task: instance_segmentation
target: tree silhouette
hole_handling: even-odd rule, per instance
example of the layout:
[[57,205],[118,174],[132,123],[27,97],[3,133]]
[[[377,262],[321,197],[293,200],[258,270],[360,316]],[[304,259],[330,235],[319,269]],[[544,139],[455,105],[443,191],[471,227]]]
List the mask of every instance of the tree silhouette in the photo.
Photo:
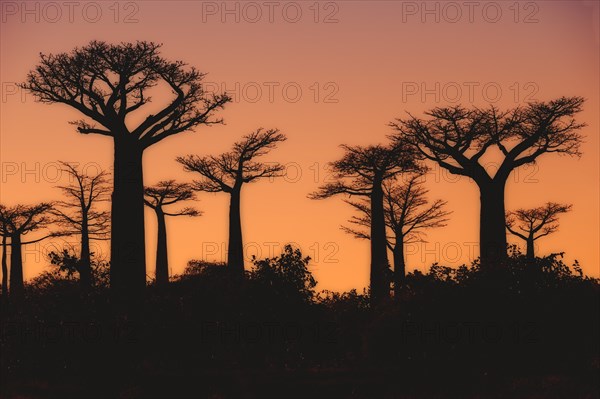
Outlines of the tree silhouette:
[[23,297],[24,291],[22,250],[22,245],[36,243],[50,237],[59,235],[59,233],[50,233],[39,238],[24,242],[22,241],[22,237],[34,231],[48,227],[52,220],[50,216],[50,211],[52,208],[52,204],[43,202],[38,204],[29,206],[23,205],[18,205],[11,207],[0,205],[0,223],[3,227],[3,237],[10,238],[11,253],[10,266],[10,297],[18,301]]
[[[88,46],[76,48],[69,53],[42,55],[38,66],[28,74],[27,81],[21,85],[44,103],[59,103],[68,105],[83,114],[85,119],[72,122],[81,134],[98,134],[111,137],[114,142],[114,190],[112,196],[111,225],[111,286],[122,299],[125,294],[131,299],[141,298],[146,282],[144,231],[144,218],[142,158],[145,149],[169,136],[192,129],[197,126],[221,123],[221,119],[212,119],[213,113],[224,106],[230,99],[225,95],[210,95],[203,89],[202,82],[205,75],[181,61],[168,61],[160,56],[160,45],[150,42],[122,43],[115,45],[93,40]],[[143,117],[134,112],[151,102],[149,90],[154,89],[172,92],[172,100],[158,111]],[[142,121],[134,127],[132,121]]]
[[371,216],[369,225],[370,229],[369,235],[371,247],[370,282],[372,303],[377,304],[389,297],[389,279],[387,275],[389,268],[387,253],[386,227],[384,205],[384,182],[395,177],[401,173],[414,171],[418,168],[414,151],[399,142],[395,145],[388,146],[374,145],[365,147],[341,145],[345,152],[341,159],[330,163],[336,181],[324,185],[316,192],[308,196],[313,199],[322,199],[341,194],[364,197],[368,197],[368,207]]
[[[405,183],[399,183],[397,179],[384,183],[384,206],[385,222],[389,232],[387,236],[387,247],[393,252],[394,274],[394,290],[397,291],[402,286],[406,272],[404,253],[404,245],[411,243],[424,241],[425,230],[431,228],[442,227],[446,225],[447,217],[451,212],[444,210],[448,202],[441,200],[437,200],[430,204],[426,198],[428,191],[423,185],[422,172],[411,175]],[[362,229],[371,227],[371,215],[369,201],[364,199],[357,201],[345,200],[360,212],[360,216],[354,216],[348,221],[359,229],[343,226],[343,230],[357,238],[370,239],[370,234]]]
[[[437,108],[425,113],[429,118],[421,119],[411,115],[406,119],[398,119],[391,124],[397,131],[394,137],[398,140],[410,142],[425,158],[433,161],[454,174],[471,177],[479,187],[481,204],[480,215],[480,243],[482,264],[487,265],[506,259],[506,238],[504,193],[507,180],[512,171],[520,166],[536,162],[538,157],[546,153],[556,153],[579,156],[582,137],[578,131],[586,125],[578,122],[573,117],[582,110],[584,99],[580,97],[564,97],[546,102],[537,102],[505,111],[500,111],[493,106],[487,109],[455,107]],[[496,148],[503,158],[494,176],[488,173],[482,160],[487,151],[492,148]]]
[[177,183],[172,179],[167,181],[161,181],[154,186],[146,187],[144,193],[144,203],[155,212],[157,218],[158,228],[155,275],[157,287],[162,288],[167,287],[169,280],[169,273],[167,243],[167,236],[165,216],[200,216],[202,212],[190,207],[186,207],[178,211],[172,212],[167,212],[162,208],[176,203],[189,200],[195,200],[195,195],[190,185],[183,183]]
[[[7,246],[8,230],[6,225],[0,215],[0,234],[2,238],[2,258],[1,262],[2,278],[2,302],[6,301],[8,297],[8,276],[7,253]],[[1,216],[4,210],[4,206],[0,204],[0,214]]]
[[534,244],[536,240],[553,233],[558,230],[558,218],[560,214],[568,212],[572,209],[572,205],[549,202],[543,206],[529,209],[518,209],[514,211],[507,212],[506,219],[506,226],[509,232],[525,241],[527,250],[526,256],[529,261],[535,260]]
[[106,172],[102,170],[92,176],[81,172],[72,164],[61,162],[64,171],[72,182],[67,185],[57,186],[68,199],[65,201],[56,201],[52,212],[56,217],[56,223],[65,229],[64,234],[80,236],[80,255],[76,267],[79,276],[82,289],[86,290],[90,288],[92,283],[90,240],[104,240],[109,238],[110,231],[109,227],[110,219],[109,211],[96,211],[97,202],[109,201],[110,188]]
[[227,264],[229,269],[239,277],[243,277],[244,273],[243,242],[242,236],[240,206],[242,185],[246,183],[251,183],[262,178],[272,178],[282,176],[285,167],[278,163],[265,163],[254,161],[259,157],[264,156],[287,138],[276,129],[265,130],[261,128],[243,137],[241,141],[235,143],[232,150],[217,156],[200,157],[195,155],[190,155],[177,158],[177,162],[181,163],[186,171],[199,173],[203,178],[194,182],[194,190],[209,192],[227,192],[230,196],[228,260]]

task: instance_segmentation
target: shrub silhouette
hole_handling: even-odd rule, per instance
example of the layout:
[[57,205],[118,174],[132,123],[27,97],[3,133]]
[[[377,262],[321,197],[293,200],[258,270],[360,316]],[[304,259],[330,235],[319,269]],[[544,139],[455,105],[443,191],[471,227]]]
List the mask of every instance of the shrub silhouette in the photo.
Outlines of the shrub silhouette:
[[282,254],[278,257],[270,258],[260,260],[253,258],[254,269],[249,273],[250,281],[257,284],[259,289],[269,293],[280,300],[288,299],[309,302],[314,298],[316,282],[308,268],[310,257],[303,257],[299,249],[295,249],[289,244],[284,247]]

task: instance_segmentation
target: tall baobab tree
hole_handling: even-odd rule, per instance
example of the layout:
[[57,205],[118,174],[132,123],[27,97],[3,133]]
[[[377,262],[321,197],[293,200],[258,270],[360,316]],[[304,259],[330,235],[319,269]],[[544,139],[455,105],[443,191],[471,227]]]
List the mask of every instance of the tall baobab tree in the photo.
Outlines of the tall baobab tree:
[[1,261],[2,279],[2,301],[4,302],[8,297],[8,275],[7,252],[7,245],[8,232],[7,228],[6,223],[3,222],[2,215],[4,214],[5,208],[4,206],[0,204],[0,234],[2,238],[2,257]]
[[[79,111],[84,119],[72,122],[81,134],[97,134],[111,137],[114,144],[114,187],[112,195],[111,226],[111,285],[118,297],[136,302],[143,294],[146,282],[144,232],[144,216],[142,158],[145,149],[168,137],[200,126],[223,122],[212,115],[230,100],[228,96],[211,94],[204,90],[202,83],[204,74],[180,61],[169,61],[161,57],[159,44],[142,41],[131,43],[110,44],[99,41],[91,41],[87,46],[74,48],[70,53],[42,54],[39,64],[28,76],[22,87],[29,91],[43,103],[61,103]],[[142,115],[138,111],[151,101],[151,89],[166,101],[159,109]]]
[[[389,233],[387,237],[387,247],[392,251],[394,268],[394,290],[398,291],[404,281],[406,270],[404,254],[404,245],[411,243],[424,241],[425,230],[445,226],[450,212],[445,210],[446,201],[438,200],[429,203],[427,199],[428,190],[423,186],[422,173],[411,175],[405,183],[394,180],[384,183],[384,204],[385,222]],[[362,229],[371,227],[371,215],[369,202],[364,200],[356,201],[347,200],[347,202],[360,212],[360,216],[354,216],[348,221],[352,224],[359,227],[358,229],[343,226],[342,229],[358,238],[369,239],[371,235]]]
[[238,276],[243,277],[244,271],[243,245],[240,208],[242,187],[246,183],[251,183],[263,178],[272,178],[282,176],[285,167],[278,163],[265,163],[256,161],[256,159],[267,154],[280,143],[286,140],[286,136],[275,129],[265,130],[259,129],[247,135],[240,141],[235,143],[232,150],[217,156],[200,157],[195,155],[190,155],[183,157],[178,157],[177,161],[183,165],[186,171],[199,173],[203,179],[194,182],[194,189],[198,191],[211,192],[225,192],[230,195],[228,256],[227,263],[229,269]]
[[100,211],[96,210],[98,202],[108,201],[110,197],[110,189],[106,171],[101,170],[91,175],[78,170],[75,165],[61,161],[62,171],[66,173],[69,179],[69,184],[58,186],[68,200],[56,202],[52,212],[56,217],[56,223],[65,229],[62,233],[70,235],[80,235],[80,257],[77,263],[77,270],[79,274],[81,287],[85,290],[89,289],[93,282],[91,262],[90,240],[105,240],[109,238],[110,228],[109,230],[110,216],[109,211]]
[[526,255],[528,260],[531,261],[535,259],[534,244],[536,240],[553,233],[558,230],[558,219],[560,214],[567,213],[572,209],[572,205],[549,202],[542,206],[529,209],[518,209],[507,213],[506,220],[506,226],[509,232],[525,241],[527,250]]
[[36,243],[50,237],[57,236],[57,233],[49,233],[39,238],[24,242],[22,237],[30,233],[47,227],[51,222],[50,211],[53,205],[49,203],[40,203],[32,206],[20,205],[10,207],[0,206],[0,224],[4,225],[3,234],[10,238],[11,253],[10,266],[10,297],[18,301],[23,297],[24,291],[23,272],[22,249],[22,245]]
[[172,179],[167,181],[161,181],[154,186],[145,188],[144,197],[144,203],[156,213],[158,228],[155,275],[157,287],[162,288],[167,287],[169,280],[169,271],[167,245],[166,216],[200,216],[202,212],[190,207],[186,207],[177,211],[171,212],[165,211],[164,207],[180,202],[191,200],[195,200],[195,194],[189,184],[181,183],[177,183]]
[[335,181],[324,185],[316,192],[308,196],[313,199],[322,199],[341,194],[368,198],[368,208],[370,212],[369,235],[371,247],[370,284],[372,304],[377,304],[389,297],[389,279],[387,275],[389,268],[387,253],[387,240],[384,205],[384,183],[389,180],[404,172],[413,172],[418,169],[414,151],[399,142],[395,145],[386,146],[380,145],[374,145],[365,147],[341,145],[345,152],[341,159],[330,163],[334,176]]
[[[576,121],[574,116],[582,110],[584,99],[580,97],[562,97],[551,101],[531,103],[505,111],[500,111],[493,106],[487,109],[455,107],[437,108],[425,113],[428,119],[421,119],[411,115],[406,119],[398,119],[391,124],[397,131],[395,138],[410,143],[427,159],[436,162],[451,173],[470,177],[478,186],[480,193],[480,248],[482,265],[492,265],[505,259],[507,244],[506,238],[504,193],[507,180],[513,170],[523,165],[534,163],[542,154],[551,153],[579,156],[582,137],[579,131],[586,125]],[[503,158],[495,174],[489,174],[482,159],[491,148],[496,149]]]

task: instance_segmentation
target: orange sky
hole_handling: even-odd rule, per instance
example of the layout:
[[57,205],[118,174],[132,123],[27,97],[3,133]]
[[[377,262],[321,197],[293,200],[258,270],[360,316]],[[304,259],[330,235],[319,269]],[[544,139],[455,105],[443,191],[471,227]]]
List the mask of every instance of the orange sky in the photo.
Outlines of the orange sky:
[[[0,113],[1,202],[8,205],[60,199],[56,171],[57,159],[110,169],[112,144],[108,137],[78,135],[67,122],[81,117],[63,105],[41,105],[15,87],[37,63],[39,52],[62,52],[95,39],[109,42],[147,40],[162,42],[164,57],[183,60],[209,74],[206,81],[216,88],[226,88],[236,99],[221,113],[227,125],[199,129],[167,139],[146,152],[144,162],[146,185],[174,177],[184,182],[194,178],[173,160],[177,155],[218,153],[226,149],[241,136],[258,127],[277,127],[290,138],[266,159],[287,163],[289,174],[285,179],[259,182],[244,188],[242,210],[243,231],[248,255],[275,256],[285,243],[295,242],[314,259],[312,269],[322,289],[343,290],[364,287],[368,281],[368,243],[346,235],[338,228],[353,212],[340,198],[314,202],[305,197],[327,179],[326,163],[342,155],[338,145],[380,143],[391,132],[386,123],[408,111],[418,115],[432,106],[455,104],[484,106],[489,101],[504,109],[531,99],[547,100],[564,95],[580,95],[588,99],[580,119],[588,124],[582,159],[549,155],[541,157],[537,166],[520,169],[509,182],[506,195],[507,208],[538,206],[547,201],[573,203],[573,212],[561,217],[560,232],[539,241],[539,254],[565,250],[568,263],[578,259],[586,273],[599,277],[599,62],[598,3],[593,1],[478,2],[470,8],[463,2],[344,1],[334,2],[196,2],[192,1],[78,2],[70,8],[62,2],[2,2],[0,41],[2,97]],[[455,267],[477,255],[478,219],[478,193],[475,184],[436,168],[426,177],[431,199],[444,198],[453,212],[447,227],[428,232],[428,242],[407,248],[407,268],[424,270],[435,261]],[[180,273],[189,259],[225,260],[228,195],[201,193],[197,206],[205,213],[201,218],[179,218],[168,220],[171,273]],[[26,279],[48,268],[48,262],[39,252],[63,243],[59,240],[24,247]],[[153,274],[156,235],[154,215],[147,211],[148,274]],[[107,256],[104,243],[95,249]]]

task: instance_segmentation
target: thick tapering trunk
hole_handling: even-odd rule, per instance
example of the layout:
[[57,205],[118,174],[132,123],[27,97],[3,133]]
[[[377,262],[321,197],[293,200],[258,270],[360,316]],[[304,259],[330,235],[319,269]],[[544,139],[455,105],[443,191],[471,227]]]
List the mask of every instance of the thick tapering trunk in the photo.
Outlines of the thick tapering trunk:
[[112,197],[111,230],[111,267],[110,272],[111,288],[117,300],[128,302],[136,302],[142,298],[146,283],[144,220],[143,183],[142,160],[143,150],[138,142],[127,137],[117,137],[114,142],[114,187]]
[[480,249],[481,263],[483,267],[492,267],[504,262],[507,256],[507,245],[505,221],[505,206],[504,197],[505,181],[495,181],[480,185],[480,197],[481,201],[480,216]]
[[11,265],[10,272],[10,299],[18,301],[22,299],[24,295],[23,268],[22,253],[21,234],[15,234],[10,236],[11,242],[11,257],[10,261]]
[[229,222],[228,263],[227,261],[229,270],[235,275],[239,277],[243,277],[244,273],[243,242],[242,238],[240,206],[241,198],[241,187],[239,188],[235,188],[231,193],[230,199]]
[[7,237],[3,235],[2,238],[2,258],[1,262],[2,272],[2,301],[6,300],[8,296],[8,276],[7,253]]
[[389,280],[387,275],[387,271],[389,267],[387,255],[387,243],[383,199],[383,191],[380,183],[374,184],[370,199],[371,211],[371,229],[370,233],[371,255],[370,283],[372,304],[377,305],[389,298]]
[[527,246],[526,253],[526,257],[528,261],[532,262],[535,258],[534,239],[533,234],[532,234],[527,238],[526,242]]
[[398,300],[400,299],[400,290],[404,282],[405,278],[406,269],[405,265],[404,252],[403,237],[396,237],[397,242],[393,248],[394,277],[394,287],[395,299]]
[[81,242],[80,263],[79,267],[80,281],[81,290],[85,291],[89,290],[92,285],[91,257],[90,249],[89,230],[88,221],[86,216],[84,215],[82,219],[81,238]]
[[167,247],[167,238],[165,216],[160,208],[156,208],[155,210],[157,218],[158,228],[156,260],[156,268],[155,272],[156,284],[158,288],[163,289],[169,284],[169,273]]

